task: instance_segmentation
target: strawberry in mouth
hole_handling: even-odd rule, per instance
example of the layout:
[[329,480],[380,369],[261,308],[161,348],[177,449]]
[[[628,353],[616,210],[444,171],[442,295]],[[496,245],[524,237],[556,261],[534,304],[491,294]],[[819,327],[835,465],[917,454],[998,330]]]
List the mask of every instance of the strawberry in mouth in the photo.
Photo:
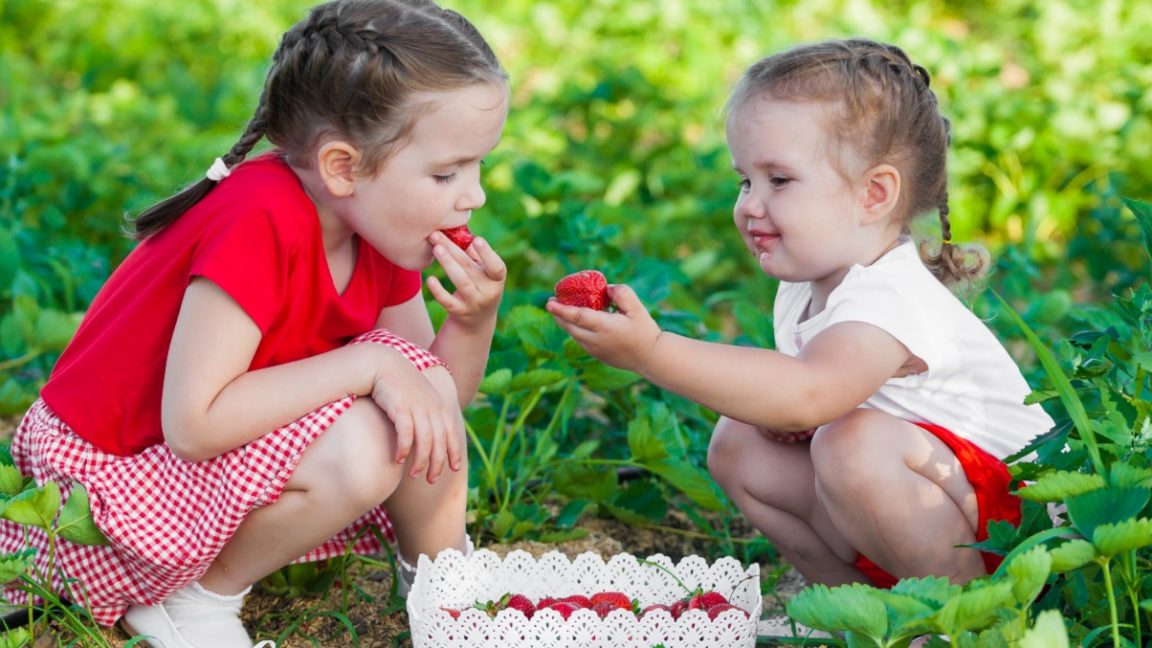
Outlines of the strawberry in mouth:
[[467,249],[471,244],[475,237],[470,231],[467,225],[461,225],[457,227],[441,230],[442,233],[461,249]]

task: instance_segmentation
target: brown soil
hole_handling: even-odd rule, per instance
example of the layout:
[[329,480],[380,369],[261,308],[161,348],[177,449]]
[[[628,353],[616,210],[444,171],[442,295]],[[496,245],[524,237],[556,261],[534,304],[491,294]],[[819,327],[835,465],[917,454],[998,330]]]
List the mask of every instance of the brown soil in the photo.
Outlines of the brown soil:
[[[412,645],[408,638],[407,618],[400,601],[390,608],[389,599],[392,577],[389,569],[359,562],[349,570],[348,588],[338,583],[323,597],[287,597],[274,595],[258,584],[247,600],[243,614],[245,623],[255,637],[277,639],[279,648],[302,648],[350,646],[358,645],[364,648],[407,647]],[[611,519],[589,517],[581,521],[580,527],[588,532],[585,537],[557,544],[526,542],[485,547],[502,556],[513,550],[524,550],[537,557],[555,549],[572,558],[589,551],[608,557],[625,551],[641,557],[661,553],[675,560],[687,555],[710,556],[708,539],[691,534],[691,526],[682,514],[673,511],[664,523],[667,528],[682,529],[684,533],[631,526]],[[781,613],[780,601],[788,598],[803,586],[803,579],[795,572],[789,569],[776,583],[774,592],[764,597],[765,614],[770,617]],[[112,646],[126,643],[127,635],[116,628],[108,628],[103,634]],[[19,420],[0,418],[0,439],[8,437]],[[776,565],[762,564],[762,579],[767,579]],[[741,535],[751,536],[751,529],[740,529]],[[354,628],[355,636],[347,629],[348,623]]]

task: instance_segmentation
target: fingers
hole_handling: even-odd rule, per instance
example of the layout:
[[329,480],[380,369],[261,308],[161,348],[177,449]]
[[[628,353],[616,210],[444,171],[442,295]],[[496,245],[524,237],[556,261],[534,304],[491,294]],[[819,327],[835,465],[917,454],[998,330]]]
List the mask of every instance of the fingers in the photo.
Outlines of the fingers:
[[634,291],[627,284],[612,284],[608,286],[608,294],[613,304],[619,312],[628,315],[639,310],[644,310],[646,313],[646,308]]

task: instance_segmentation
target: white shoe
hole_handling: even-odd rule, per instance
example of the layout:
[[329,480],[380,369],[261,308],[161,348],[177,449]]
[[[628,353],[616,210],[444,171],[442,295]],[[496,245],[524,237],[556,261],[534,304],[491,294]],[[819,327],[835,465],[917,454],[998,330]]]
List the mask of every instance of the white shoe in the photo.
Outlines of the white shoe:
[[265,640],[254,646],[239,618],[244,598],[250,588],[236,595],[224,596],[206,590],[197,583],[193,583],[171,595],[160,604],[151,606],[136,605],[129,608],[120,622],[130,635],[147,636],[146,643],[154,648],[275,648],[275,643]]

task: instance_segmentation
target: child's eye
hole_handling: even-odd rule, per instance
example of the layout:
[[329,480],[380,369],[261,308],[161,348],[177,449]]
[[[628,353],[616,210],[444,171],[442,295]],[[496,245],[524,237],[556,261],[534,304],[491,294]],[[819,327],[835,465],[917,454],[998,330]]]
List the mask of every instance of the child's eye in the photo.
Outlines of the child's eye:
[[769,181],[772,186],[778,188],[782,187],[788,184],[792,179],[784,176],[774,175],[770,177]]
[[434,175],[433,177],[436,182],[440,184],[450,184],[456,177],[456,173],[445,175]]
[[750,188],[750,180],[746,177],[739,177],[739,188],[741,192],[747,192]]

